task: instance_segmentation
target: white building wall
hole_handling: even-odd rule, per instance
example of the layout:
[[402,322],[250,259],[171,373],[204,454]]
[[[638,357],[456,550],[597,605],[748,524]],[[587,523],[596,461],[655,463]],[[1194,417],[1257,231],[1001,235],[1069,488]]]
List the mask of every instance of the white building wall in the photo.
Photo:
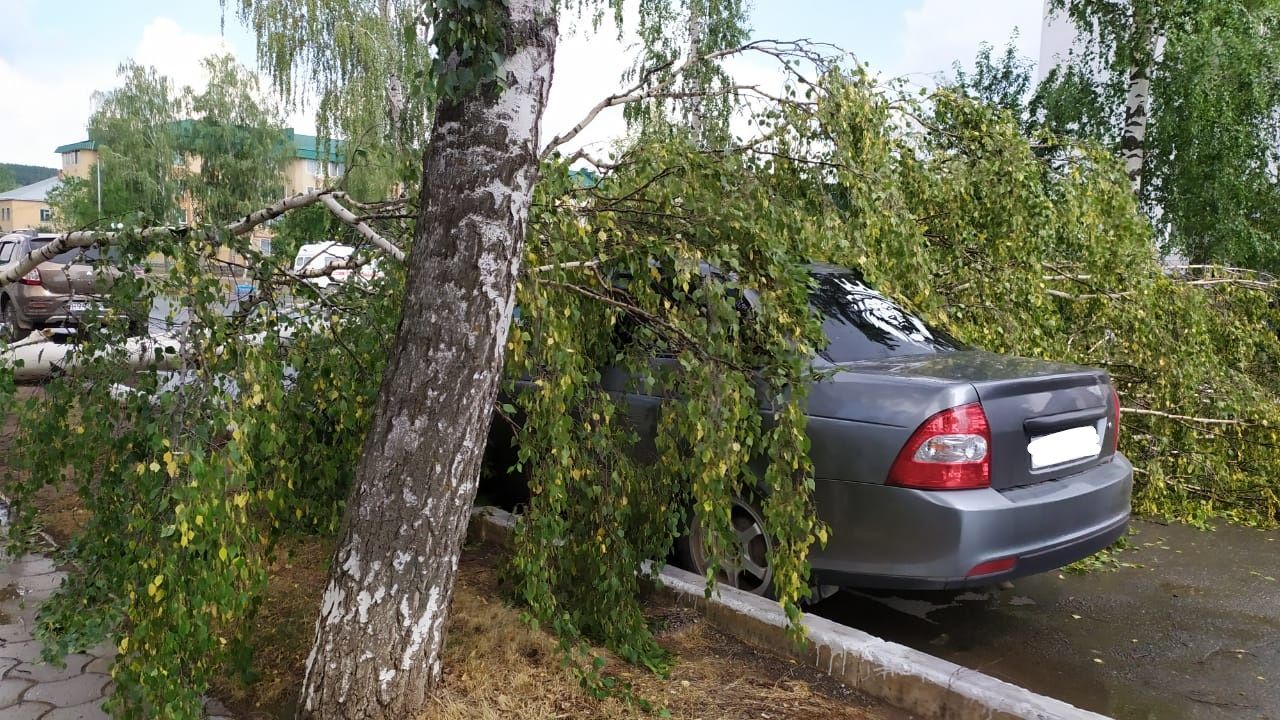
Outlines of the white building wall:
[[1037,70],[1037,81],[1042,80],[1053,68],[1070,55],[1077,44],[1077,30],[1065,13],[1051,13],[1050,0],[1043,0],[1043,6],[1040,49]]

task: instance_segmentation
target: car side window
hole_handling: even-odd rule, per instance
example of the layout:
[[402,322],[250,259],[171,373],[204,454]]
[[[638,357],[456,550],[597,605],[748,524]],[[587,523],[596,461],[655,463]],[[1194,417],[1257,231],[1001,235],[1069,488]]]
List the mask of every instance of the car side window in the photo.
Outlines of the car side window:
[[6,263],[10,262],[15,246],[16,248],[17,243],[11,242],[6,242],[1,244],[0,245],[0,263]]

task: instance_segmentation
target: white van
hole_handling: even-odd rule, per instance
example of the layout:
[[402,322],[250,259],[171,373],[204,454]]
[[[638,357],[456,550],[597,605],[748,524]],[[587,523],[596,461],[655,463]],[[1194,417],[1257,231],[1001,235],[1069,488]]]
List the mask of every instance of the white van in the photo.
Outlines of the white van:
[[[318,270],[336,261],[341,261],[350,257],[356,251],[353,247],[333,241],[305,244],[300,247],[293,263],[294,272],[305,270]],[[346,282],[350,277],[353,271],[349,269],[337,269],[329,275],[311,278],[307,281],[320,288],[328,288],[331,284]]]

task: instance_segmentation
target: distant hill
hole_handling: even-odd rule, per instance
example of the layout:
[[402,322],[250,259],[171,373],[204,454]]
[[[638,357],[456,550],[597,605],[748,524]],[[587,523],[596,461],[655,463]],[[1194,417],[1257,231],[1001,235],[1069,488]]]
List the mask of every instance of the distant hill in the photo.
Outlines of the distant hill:
[[[5,181],[11,181],[13,187],[19,187],[31,184],[56,175],[59,171],[55,168],[9,163],[0,163],[0,185],[9,184]],[[0,186],[0,192],[13,188]]]

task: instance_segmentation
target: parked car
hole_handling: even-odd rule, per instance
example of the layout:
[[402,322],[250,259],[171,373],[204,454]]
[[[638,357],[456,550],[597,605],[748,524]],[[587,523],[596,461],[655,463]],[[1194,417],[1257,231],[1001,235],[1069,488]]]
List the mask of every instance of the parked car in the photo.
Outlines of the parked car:
[[[114,269],[107,266],[98,247],[68,249],[37,266],[17,282],[9,284],[0,293],[0,334],[7,340],[18,339],[39,328],[76,326],[86,313],[96,308],[109,286]],[[29,253],[51,243],[59,235],[20,231],[0,237],[0,271],[13,266]]]
[[[968,348],[870,288],[857,271],[827,266],[811,266],[811,306],[820,315],[828,343],[810,360],[817,375],[807,398],[808,433],[815,478],[814,498],[818,515],[831,529],[828,544],[810,554],[813,577],[818,585],[908,589],[953,589],[986,585],[1064,566],[1108,546],[1124,533],[1130,513],[1132,466],[1117,450],[1120,407],[1108,375],[1102,370],[996,354]],[[737,532],[737,555],[722,574],[723,582],[763,595],[773,588],[767,553],[773,541],[757,494],[746,494],[733,500],[732,520]],[[652,443],[662,412],[661,389],[640,385],[619,367],[602,370],[602,385],[623,401],[643,447]],[[703,531],[695,517],[676,547],[677,562],[703,574],[711,564],[703,549]],[[510,445],[509,439],[489,442],[495,453]],[[657,365],[674,364],[675,359],[656,357]],[[501,435],[506,424],[497,420],[493,431]]]
[[[306,244],[300,247],[293,263],[293,271],[321,269],[331,263],[348,259],[356,252],[354,247],[332,241]],[[377,260],[375,259],[356,269],[337,269],[330,274],[308,279],[310,283],[322,289],[351,280],[366,282],[378,276]]]

